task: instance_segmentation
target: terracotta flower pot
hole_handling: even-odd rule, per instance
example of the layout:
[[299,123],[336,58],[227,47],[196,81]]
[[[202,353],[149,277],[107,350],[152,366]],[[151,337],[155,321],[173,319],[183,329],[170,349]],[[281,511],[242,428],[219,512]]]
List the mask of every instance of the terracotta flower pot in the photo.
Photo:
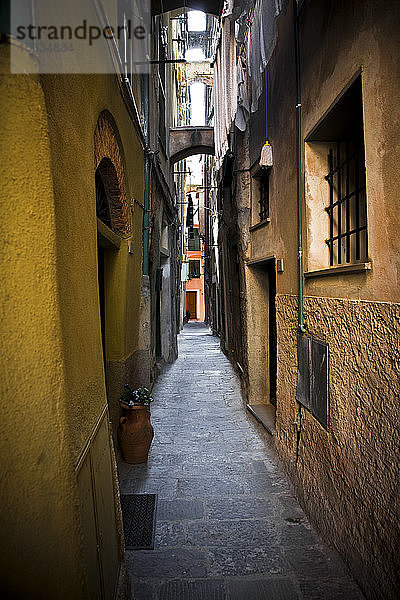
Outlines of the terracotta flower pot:
[[148,454],[154,434],[154,430],[150,421],[150,410],[144,405],[128,407],[122,404],[123,416],[121,416],[118,431],[118,440],[123,457],[126,462],[133,464],[139,464],[147,461]]

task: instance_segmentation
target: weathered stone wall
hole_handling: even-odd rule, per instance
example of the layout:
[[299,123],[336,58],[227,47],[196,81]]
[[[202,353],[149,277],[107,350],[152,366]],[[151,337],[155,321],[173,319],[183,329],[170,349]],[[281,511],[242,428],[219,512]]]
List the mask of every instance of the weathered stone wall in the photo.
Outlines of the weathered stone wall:
[[[399,446],[400,398],[400,306],[396,304],[311,297],[305,298],[305,314],[308,333],[329,343],[330,363],[330,432],[325,431],[309,412],[295,402],[297,365],[296,349],[297,297],[279,294],[276,299],[278,336],[278,372],[276,446],[288,469],[304,507],[324,537],[330,540],[344,557],[368,598],[381,599],[397,598],[400,589],[398,577],[400,572],[398,545],[400,514],[399,492],[400,468]],[[299,435],[295,422],[301,426]]]

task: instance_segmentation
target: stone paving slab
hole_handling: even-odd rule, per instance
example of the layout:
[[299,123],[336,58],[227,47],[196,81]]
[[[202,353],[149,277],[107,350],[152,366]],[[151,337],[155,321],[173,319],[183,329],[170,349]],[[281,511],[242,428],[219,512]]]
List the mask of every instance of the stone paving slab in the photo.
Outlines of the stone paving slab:
[[152,551],[136,551],[134,555],[132,551],[127,551],[127,565],[130,572],[134,576],[160,579],[160,578],[185,580],[191,578],[203,578],[207,576],[207,556],[205,552],[197,549],[183,548],[165,548]]
[[161,585],[158,594],[158,598],[161,600],[176,600],[182,598],[189,598],[193,600],[202,600],[206,598],[209,600],[224,600],[226,596],[225,586],[223,581],[215,580],[210,580],[188,581],[181,580],[177,581],[171,581]]
[[190,519],[201,519],[204,515],[204,503],[197,500],[174,499],[170,501],[165,500],[160,502],[158,508],[158,519],[161,521],[182,521]]
[[208,557],[210,565],[209,572],[211,576],[233,576],[256,575],[259,577],[260,574],[270,577],[274,575],[289,575],[290,569],[284,557],[282,549],[275,545],[266,545],[262,547],[240,548],[240,547],[214,548],[208,549]]
[[204,325],[190,324],[179,337],[180,356],[159,378],[153,391],[152,420],[155,433],[147,464],[134,466],[118,461],[121,493],[158,493],[158,504],[154,551],[126,551],[126,565],[132,581],[132,600],[363,600],[362,595],[337,554],[326,546],[312,528],[294,496],[273,449],[270,436],[246,410],[240,391],[240,385],[229,362],[219,349],[219,342]]
[[278,533],[271,520],[248,520],[246,521],[239,520],[235,521],[198,521],[188,524],[187,529],[188,541],[191,546],[198,547],[209,547],[252,548],[256,546],[264,547],[268,547],[272,545],[277,545]]
[[187,538],[184,525],[179,522],[170,522],[172,521],[163,522],[160,520],[157,525],[155,540],[155,548],[181,548],[187,544]]
[[295,586],[292,580],[288,579],[272,579],[242,580],[239,579],[228,583],[227,589],[231,600],[243,600],[244,597],[248,600],[265,600],[271,598],[275,600],[297,600],[301,598],[299,591]]
[[215,520],[242,519],[240,520],[267,518],[273,521],[275,506],[276,505],[267,498],[255,498],[246,496],[242,498],[227,498],[207,499],[205,509],[205,515],[208,520]]
[[304,598],[307,600],[320,600],[326,598],[330,600],[364,600],[364,597],[359,590],[355,589],[351,584],[349,585],[347,581],[329,579],[325,581],[321,579],[311,579],[300,582],[300,589]]
[[243,495],[245,487],[238,478],[220,478],[216,479],[215,477],[191,477],[191,476],[184,479],[179,479],[177,489],[177,495],[187,497],[204,497],[215,496],[220,497],[227,496],[229,497],[234,496]]
[[176,493],[178,484],[178,479],[173,477],[169,478],[153,476],[155,477],[145,477],[142,479],[135,477],[130,477],[128,476],[121,486],[121,494],[158,494],[159,498],[171,498],[176,497]]

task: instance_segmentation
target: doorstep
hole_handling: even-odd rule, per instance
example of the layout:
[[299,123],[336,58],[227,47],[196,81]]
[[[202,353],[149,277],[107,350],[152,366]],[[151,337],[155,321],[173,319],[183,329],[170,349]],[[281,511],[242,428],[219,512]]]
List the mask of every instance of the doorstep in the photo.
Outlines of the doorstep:
[[271,404],[252,404],[254,405],[247,404],[246,406],[249,411],[263,426],[272,436],[275,432],[275,407]]

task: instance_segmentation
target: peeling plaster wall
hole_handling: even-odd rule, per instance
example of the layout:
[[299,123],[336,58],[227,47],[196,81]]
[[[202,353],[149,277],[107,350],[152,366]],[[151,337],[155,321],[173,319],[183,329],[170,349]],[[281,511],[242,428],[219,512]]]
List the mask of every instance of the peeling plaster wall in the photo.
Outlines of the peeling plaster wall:
[[400,515],[399,493],[400,469],[399,445],[400,398],[400,306],[394,304],[309,297],[305,298],[305,313],[310,334],[329,343],[330,361],[330,431],[326,432],[307,410],[302,409],[302,428],[296,464],[296,430],[293,423],[298,417],[299,406],[295,401],[297,363],[296,350],[297,297],[280,295],[277,299],[278,333],[278,391],[276,447],[286,464],[304,506],[321,533],[335,545],[349,564],[353,573],[369,598],[385,599],[398,597],[400,565],[398,548]]

